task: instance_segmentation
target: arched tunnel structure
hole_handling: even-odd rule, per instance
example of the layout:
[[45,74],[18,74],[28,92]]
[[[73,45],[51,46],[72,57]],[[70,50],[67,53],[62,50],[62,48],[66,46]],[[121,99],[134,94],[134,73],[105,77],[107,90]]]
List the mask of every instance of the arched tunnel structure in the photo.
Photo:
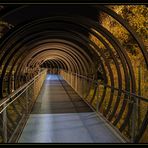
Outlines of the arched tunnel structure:
[[[51,70],[54,69],[58,71],[63,70],[69,73],[73,73],[92,79],[88,83],[88,91],[85,97],[89,104],[93,107],[95,103],[94,101],[98,94],[100,99],[96,110],[97,110],[114,126],[126,137],[129,139],[133,139],[134,142],[142,142],[143,137],[147,137],[148,111],[147,109],[144,110],[139,123],[138,120],[137,109],[138,109],[137,104],[140,99],[142,107],[147,108],[148,99],[144,96],[138,94],[138,84],[137,77],[135,73],[133,63],[127,51],[116,37],[108,30],[99,23],[100,15],[102,12],[116,20],[123,27],[124,27],[135,41],[139,49],[146,73],[148,66],[148,53],[146,47],[141,39],[131,26],[119,15],[105,5],[56,5],[17,5],[4,5],[4,9],[0,10],[0,16],[2,20],[8,22],[7,27],[5,24],[1,30],[4,33],[0,40],[0,99],[2,100],[19,88],[28,82],[39,73],[42,69],[47,68]],[[100,41],[106,50],[101,49],[96,43],[91,40],[91,36]],[[130,134],[133,129],[135,133]],[[96,86],[96,82],[100,84]],[[135,120],[133,117],[135,112]],[[134,129],[138,127],[138,131]],[[133,121],[136,124],[133,126]]]

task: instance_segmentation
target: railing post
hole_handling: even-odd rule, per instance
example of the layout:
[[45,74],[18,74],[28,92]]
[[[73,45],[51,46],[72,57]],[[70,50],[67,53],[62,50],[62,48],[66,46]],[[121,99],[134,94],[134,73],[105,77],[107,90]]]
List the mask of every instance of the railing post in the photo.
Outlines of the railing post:
[[72,74],[71,72],[71,77],[70,84],[73,85]]
[[77,74],[77,91],[80,96],[79,88],[78,83],[79,85],[80,80],[79,82],[79,76]]
[[28,114],[29,110],[29,100],[28,89],[30,88],[27,88],[26,93],[26,114]]
[[84,84],[84,79],[82,79],[82,97],[84,100],[84,93],[85,89]]
[[6,106],[6,102],[3,106],[3,108],[6,108],[4,109],[3,114],[3,133],[4,143],[7,143],[7,108],[4,107]]
[[34,79],[33,82],[33,98],[34,96],[33,101],[35,101],[35,83],[36,79]]
[[133,99],[133,106],[132,115],[131,128],[131,143],[134,143],[135,142],[136,130],[136,111],[137,113],[136,108],[136,99],[133,97],[132,101]]
[[81,78],[81,96],[83,99],[83,88],[84,90],[83,83],[83,78]]
[[99,83],[97,83],[97,87],[96,92],[97,97],[96,108],[96,112],[99,112],[98,108],[99,106]]
[[68,72],[68,81],[70,85],[70,72]]
[[[139,64],[138,71],[138,95],[141,96],[141,67]],[[140,107],[141,101],[139,98],[137,101],[137,108],[138,122],[138,131],[140,127],[140,123],[141,117],[140,115],[141,109]]]
[[77,93],[77,72],[75,76],[76,77],[75,84],[75,89]]
[[68,76],[67,81],[70,85],[70,73],[69,75],[70,72],[68,70]]
[[65,79],[67,82],[67,75],[68,75],[65,71]]

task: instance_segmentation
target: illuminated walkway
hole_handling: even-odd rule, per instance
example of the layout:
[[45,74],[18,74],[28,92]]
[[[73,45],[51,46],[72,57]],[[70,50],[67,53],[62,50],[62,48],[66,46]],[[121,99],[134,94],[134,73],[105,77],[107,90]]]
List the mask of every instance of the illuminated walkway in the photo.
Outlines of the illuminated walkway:
[[47,75],[46,79],[37,100],[35,104],[32,112],[22,134],[19,140],[19,143],[32,143],[36,142],[41,143],[120,143],[124,141],[114,132],[107,124],[98,117],[96,115],[89,107],[86,103],[81,100],[81,99],[76,93],[66,82],[67,81],[62,80],[60,76],[56,75]]

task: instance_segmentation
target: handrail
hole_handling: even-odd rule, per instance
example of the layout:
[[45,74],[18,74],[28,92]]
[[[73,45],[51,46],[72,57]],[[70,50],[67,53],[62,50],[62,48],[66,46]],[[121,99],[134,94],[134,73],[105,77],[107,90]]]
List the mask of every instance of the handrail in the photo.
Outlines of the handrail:
[[[148,98],[143,97],[129,91],[110,86],[105,83],[99,81],[89,77],[69,71],[64,70],[60,69],[60,74],[67,82],[78,94],[89,106],[93,108],[96,113],[100,115],[104,118],[124,137],[133,143],[136,141],[140,141],[143,136],[146,140],[146,137],[144,133],[147,132],[148,122],[147,124],[148,118],[148,107],[147,109]],[[110,89],[108,92],[106,88]],[[104,86],[104,88],[103,88],[99,86]],[[100,90],[100,94],[99,96],[99,92]]]
[[[111,86],[104,83],[102,84],[101,82],[100,85],[105,86],[112,89],[125,93],[132,96],[140,99],[144,101],[148,102],[148,98],[146,98],[142,96],[140,96],[134,93],[132,93],[126,90],[116,88],[116,87]],[[70,72],[71,74],[76,75],[91,81],[97,84],[99,84],[99,82],[93,79],[83,75],[72,72]],[[63,71],[68,72],[70,71],[63,70]]]
[[[39,77],[42,73],[45,73],[43,72],[47,70],[44,70],[41,72],[33,78],[28,82],[24,84],[24,85],[17,89],[12,93],[10,94],[6,97],[1,100],[0,101],[0,107],[9,101],[10,101],[10,99],[24,89],[26,89],[24,91],[33,83],[35,79]],[[14,101],[12,100],[11,100],[12,102]],[[1,112],[0,111],[0,113],[1,113]]]
[[28,82],[24,84],[24,85],[17,89],[12,93],[0,101],[0,116],[2,117],[0,121],[0,122],[2,125],[2,132],[0,129],[0,141],[5,142],[3,143],[15,142],[17,141],[26,123],[33,106],[39,94],[45,78],[47,71],[48,70],[44,69]]

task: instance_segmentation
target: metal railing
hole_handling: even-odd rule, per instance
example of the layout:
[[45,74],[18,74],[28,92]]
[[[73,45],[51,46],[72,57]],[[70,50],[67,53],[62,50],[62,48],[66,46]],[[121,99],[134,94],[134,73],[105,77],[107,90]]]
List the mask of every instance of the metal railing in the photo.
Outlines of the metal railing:
[[37,75],[27,83],[21,87],[5,98],[0,101],[0,143],[6,143],[17,142],[18,139],[26,123],[30,113],[42,86],[46,76],[47,72],[47,70],[43,70]]
[[136,143],[141,142],[147,143],[148,141],[148,99],[129,92],[124,90],[121,90],[117,88],[114,88],[111,86],[104,84],[103,83],[88,77],[74,73],[68,71],[60,70],[60,74],[67,82],[79,95],[90,107],[92,107],[95,112],[100,115],[111,124],[117,132],[119,132],[127,141],[128,142]]

